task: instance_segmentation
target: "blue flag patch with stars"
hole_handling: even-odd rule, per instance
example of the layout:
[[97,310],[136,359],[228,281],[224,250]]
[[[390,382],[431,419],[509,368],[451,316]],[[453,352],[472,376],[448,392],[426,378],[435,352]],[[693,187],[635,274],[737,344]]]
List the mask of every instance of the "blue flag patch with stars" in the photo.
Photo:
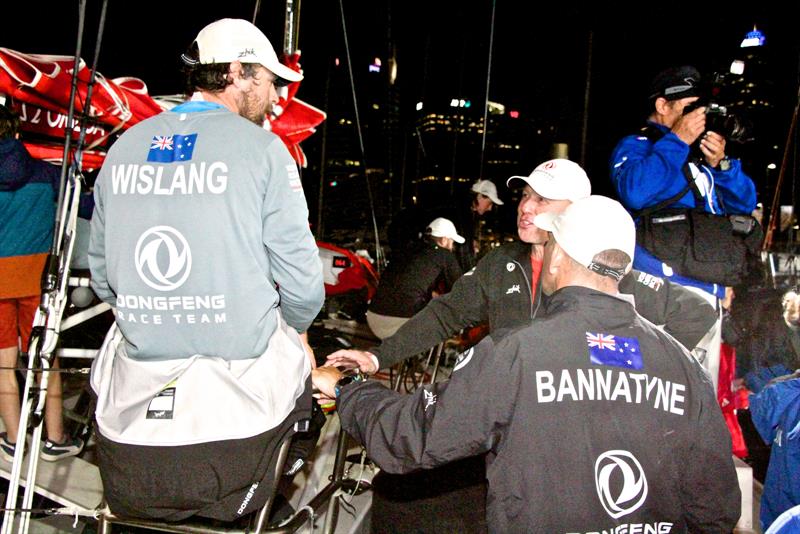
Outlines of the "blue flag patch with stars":
[[619,367],[636,370],[641,370],[643,366],[642,354],[640,350],[638,339],[634,338],[629,338],[601,333],[594,333],[586,332],[586,337],[588,348],[590,362],[593,364]]
[[185,135],[184,134],[166,135],[157,135],[153,137],[149,150],[147,160],[149,162],[169,163],[176,162],[183,162],[191,160],[198,133]]

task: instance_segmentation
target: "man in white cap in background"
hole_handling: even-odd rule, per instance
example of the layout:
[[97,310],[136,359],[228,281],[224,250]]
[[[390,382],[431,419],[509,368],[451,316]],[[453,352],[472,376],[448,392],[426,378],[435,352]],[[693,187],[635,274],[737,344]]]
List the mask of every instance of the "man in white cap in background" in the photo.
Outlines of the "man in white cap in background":
[[374,334],[381,340],[393,335],[402,325],[423,308],[434,297],[449,292],[456,280],[461,276],[462,272],[453,252],[455,243],[464,243],[464,237],[459,235],[453,223],[446,218],[435,218],[426,228],[426,238],[422,241],[403,258],[395,256],[382,275],[377,291],[370,303],[366,316],[367,322]]
[[298,420],[307,418],[312,406],[309,379],[313,358],[300,340],[324,303],[324,290],[318,250],[308,224],[308,210],[297,166],[280,138],[262,127],[266,116],[278,101],[277,86],[302,79],[301,74],[281,64],[267,37],[248,21],[223,18],[203,28],[184,57],[188,102],[133,126],[111,148],[95,184],[96,207],[92,221],[89,257],[94,292],[115,308],[117,332],[108,338],[93,368],[92,384],[97,396],[98,459],[106,500],[114,514],[179,520],[195,514],[229,522],[262,506],[270,494],[270,457]]
[[595,195],[576,201],[564,210],[541,213],[531,222],[550,233],[543,251],[542,290],[549,296],[542,319],[501,339],[489,336],[457,364],[450,380],[422,386],[410,395],[396,393],[375,382],[346,376],[327,366],[313,371],[314,384],[326,398],[335,398],[343,429],[364,445],[369,456],[384,470],[395,473],[439,466],[460,458],[488,452],[486,475],[488,480],[487,521],[490,532],[598,532],[625,528],[625,532],[667,532],[673,530],[723,534],[732,530],[740,514],[740,494],[727,430],[709,381],[696,360],[677,341],[640,317],[629,300],[619,293],[618,282],[630,268],[635,244],[634,222],[619,202]]
[[493,205],[502,205],[505,203],[499,198],[495,184],[489,180],[479,180],[471,186],[471,191],[476,194],[473,200],[473,210],[481,216],[492,210]]
[[467,243],[457,248],[456,253],[460,264],[465,272],[473,268],[485,252],[482,248],[482,241],[483,227],[487,214],[491,212],[495,205],[500,206],[505,204],[499,197],[495,184],[489,180],[484,179],[476,181],[472,186],[470,190],[473,194],[469,209],[458,214],[458,219],[455,221],[464,236]]

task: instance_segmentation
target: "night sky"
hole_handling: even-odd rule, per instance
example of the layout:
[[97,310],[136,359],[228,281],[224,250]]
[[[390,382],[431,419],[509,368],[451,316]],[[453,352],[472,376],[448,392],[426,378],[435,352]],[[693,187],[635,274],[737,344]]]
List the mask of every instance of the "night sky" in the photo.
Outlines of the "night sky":
[[[555,118],[576,159],[583,115],[591,35],[591,73],[587,167],[600,193],[607,178],[606,161],[617,138],[638,128],[644,118],[644,96],[651,76],[666,66],[691,63],[705,73],[728,68],[744,35],[756,25],[766,35],[776,79],[777,129],[787,128],[797,93],[800,37],[790,2],[778,7],[764,1],[746,11],[723,10],[722,3],[697,3],[689,10],[684,4],[640,2],[635,9],[616,4],[612,7],[563,7],[562,3],[496,0],[489,97],[529,117]],[[400,86],[406,108],[413,106],[420,97],[461,96],[481,103],[485,94],[493,3],[488,0],[342,0],[353,67],[364,69],[373,56],[386,57],[390,38],[397,50]],[[203,25],[222,17],[252,18],[256,1],[225,0],[214,7],[201,7],[199,3],[164,2],[116,0],[110,3],[99,68],[106,77],[133,76],[144,79],[153,95],[181,92],[178,57]],[[76,40],[77,2],[66,0],[55,2],[18,2],[4,7],[0,46],[30,53],[73,54]],[[297,96],[321,108],[328,64],[335,57],[346,57],[339,0],[306,0],[302,2],[299,43],[306,78]],[[282,42],[284,2],[262,0],[257,22],[279,50]],[[93,55],[100,1],[89,0],[83,56],[88,62]]]

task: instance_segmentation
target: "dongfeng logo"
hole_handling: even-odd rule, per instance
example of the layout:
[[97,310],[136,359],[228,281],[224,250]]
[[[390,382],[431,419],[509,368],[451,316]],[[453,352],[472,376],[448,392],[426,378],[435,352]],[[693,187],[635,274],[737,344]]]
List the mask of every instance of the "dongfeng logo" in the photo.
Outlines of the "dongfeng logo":
[[453,371],[454,372],[459,370],[469,363],[474,353],[474,348],[471,347],[466,351],[459,354],[456,361],[454,366]]
[[640,507],[646,498],[648,490],[647,481],[640,462],[630,453],[622,450],[613,450],[603,453],[595,462],[595,479],[598,496],[607,513],[614,519],[631,513]]
[[135,252],[135,263],[138,274],[147,285],[159,291],[169,291],[180,287],[187,279],[191,270],[191,252],[187,242],[180,232],[170,226],[156,226],[144,232],[137,242]]

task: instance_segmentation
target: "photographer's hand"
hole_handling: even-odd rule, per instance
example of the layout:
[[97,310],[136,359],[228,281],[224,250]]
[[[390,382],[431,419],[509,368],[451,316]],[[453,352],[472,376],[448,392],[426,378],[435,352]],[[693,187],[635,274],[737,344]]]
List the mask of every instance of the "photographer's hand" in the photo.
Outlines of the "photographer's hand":
[[708,163],[712,168],[716,168],[725,157],[725,150],[726,142],[725,138],[714,132],[710,131],[700,140],[700,150],[704,155]]
[[672,127],[671,131],[685,143],[690,146],[701,136],[705,129],[705,124],[706,120],[704,107],[700,107],[677,118]]

